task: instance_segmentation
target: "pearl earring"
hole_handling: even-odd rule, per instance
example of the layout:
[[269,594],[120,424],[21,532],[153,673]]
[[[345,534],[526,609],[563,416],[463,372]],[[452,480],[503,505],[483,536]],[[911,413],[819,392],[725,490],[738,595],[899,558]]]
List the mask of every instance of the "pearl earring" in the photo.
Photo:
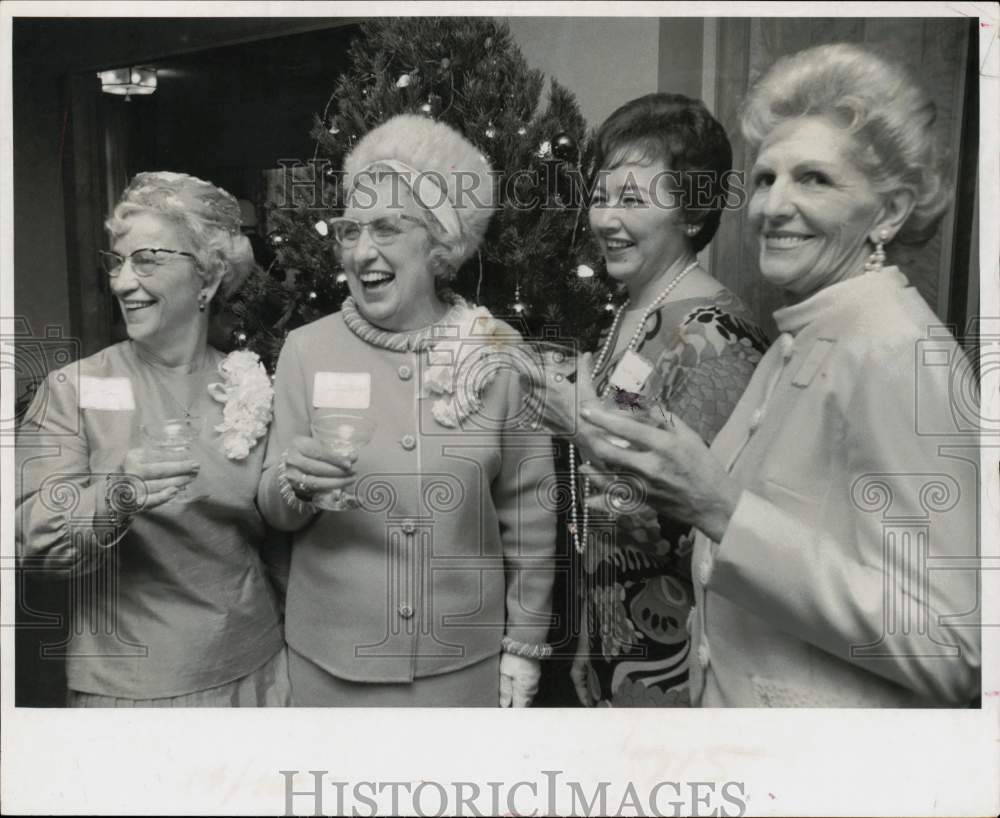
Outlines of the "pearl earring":
[[881,229],[876,238],[874,251],[870,255],[865,264],[865,272],[877,272],[881,270],[886,257],[884,247],[885,242],[889,241],[889,233],[887,229]]
[[698,234],[701,228],[699,225],[690,224],[686,226],[686,233],[688,237],[693,237]]

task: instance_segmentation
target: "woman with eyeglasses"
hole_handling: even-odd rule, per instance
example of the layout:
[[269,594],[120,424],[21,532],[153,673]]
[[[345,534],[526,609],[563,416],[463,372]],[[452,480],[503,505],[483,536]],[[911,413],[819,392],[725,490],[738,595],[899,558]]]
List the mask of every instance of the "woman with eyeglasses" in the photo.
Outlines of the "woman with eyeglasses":
[[[275,416],[257,502],[269,523],[294,534],[286,613],[293,702],[295,706],[527,706],[536,692],[549,624],[555,522],[537,489],[553,471],[551,440],[519,425],[525,396],[517,373],[518,335],[482,308],[472,308],[446,286],[460,265],[477,251],[492,213],[493,193],[490,169],[479,150],[446,125],[420,116],[400,115],[369,132],[345,160],[346,213],[331,225],[351,292],[340,311],[290,333],[278,361],[275,380]],[[351,433],[368,427],[371,441],[363,447]]]
[[261,556],[274,539],[254,507],[272,398],[268,377],[251,352],[224,355],[207,344],[209,308],[213,301],[235,291],[256,265],[247,238],[241,234],[238,202],[223,189],[183,173],[139,173],[130,183],[106,224],[114,248],[101,256],[127,327],[128,339],[52,373],[40,389],[19,432],[17,518],[19,552],[24,563],[68,572],[71,590],[69,643],[65,645],[69,706],[104,707],[284,706],[290,693],[279,608]]

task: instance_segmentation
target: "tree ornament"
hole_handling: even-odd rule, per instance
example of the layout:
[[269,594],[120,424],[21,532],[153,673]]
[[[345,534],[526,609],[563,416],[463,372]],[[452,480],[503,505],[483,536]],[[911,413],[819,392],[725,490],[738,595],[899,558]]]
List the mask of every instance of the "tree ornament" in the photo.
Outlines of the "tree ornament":
[[518,135],[524,137],[527,133],[527,129],[523,126],[521,126],[517,131]]
[[329,227],[327,221],[321,219],[314,224],[314,228],[318,234],[324,237],[327,237],[329,233]]
[[286,236],[278,230],[275,230],[268,233],[267,240],[270,246],[274,249],[279,249],[286,243]]
[[578,154],[577,143],[568,133],[562,132],[553,137],[551,141],[551,151],[553,156],[557,159],[567,162],[573,161],[578,158]]
[[496,135],[496,130],[491,121],[488,124],[488,126],[484,132],[484,135],[489,139],[494,139]]
[[518,316],[526,316],[529,312],[528,304],[522,300],[519,283],[515,289],[514,300],[510,306],[511,311]]
[[336,117],[332,117],[329,124],[328,132],[333,135],[340,133],[340,129],[337,123]]
[[397,79],[396,84],[396,88],[405,88],[410,86],[412,81],[410,74],[404,73]]
[[436,94],[430,94],[427,99],[427,100],[421,107],[421,111],[425,114],[432,117],[436,117],[440,114],[442,106],[442,98]]
[[491,37],[487,37],[484,42],[484,48],[487,49],[491,48],[493,44],[493,38]]
[[450,67],[451,63],[451,59],[447,58],[443,58],[440,62],[440,66],[442,70],[446,70]]
[[315,290],[311,290],[306,294],[307,301],[311,303],[315,303],[318,299],[318,294]]
[[591,278],[595,275],[593,268],[585,264],[580,264],[576,269],[576,274],[578,278]]
[[548,159],[552,158],[552,150],[550,141],[546,140],[539,144],[539,147],[537,153],[538,158],[543,159]]
[[240,347],[245,347],[249,339],[247,333],[243,330],[238,328],[232,332],[232,338],[235,344]]
[[345,272],[341,270],[336,276],[336,283],[339,285],[347,285],[347,276]]

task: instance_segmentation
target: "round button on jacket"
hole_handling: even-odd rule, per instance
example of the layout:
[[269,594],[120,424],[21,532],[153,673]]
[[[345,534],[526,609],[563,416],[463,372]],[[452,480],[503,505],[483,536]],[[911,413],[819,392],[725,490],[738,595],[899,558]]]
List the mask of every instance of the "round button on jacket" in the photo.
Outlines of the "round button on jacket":
[[703,587],[706,587],[709,583],[712,571],[712,563],[710,558],[705,558],[700,564],[698,570],[698,580]]
[[416,439],[412,434],[407,434],[402,437],[400,441],[401,446],[404,450],[409,451],[413,450],[416,446]]
[[412,368],[408,365],[403,365],[399,366],[398,371],[398,375],[401,380],[406,381],[411,379],[413,372]]
[[706,669],[710,664],[711,660],[709,647],[708,643],[703,641],[699,646],[697,651],[698,661],[702,669]]

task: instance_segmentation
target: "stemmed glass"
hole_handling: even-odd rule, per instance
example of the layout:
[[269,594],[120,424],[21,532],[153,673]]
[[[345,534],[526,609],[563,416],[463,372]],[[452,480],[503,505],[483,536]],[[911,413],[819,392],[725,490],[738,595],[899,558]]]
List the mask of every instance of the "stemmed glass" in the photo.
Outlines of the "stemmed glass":
[[[316,417],[311,424],[313,437],[326,447],[330,453],[348,457],[357,455],[358,451],[372,440],[377,427],[374,421],[361,415],[333,413]],[[313,496],[312,503],[319,508],[332,511],[341,511],[358,508],[357,497],[342,490],[333,490]]]
[[[197,416],[189,416],[181,418],[171,418],[161,421],[150,422],[141,426],[140,431],[146,450],[146,457],[152,460],[165,461],[188,460],[194,443],[199,437],[204,425],[204,418]],[[188,488],[198,478],[194,477],[186,484],[180,487],[177,493],[168,503],[189,503],[197,498]]]

